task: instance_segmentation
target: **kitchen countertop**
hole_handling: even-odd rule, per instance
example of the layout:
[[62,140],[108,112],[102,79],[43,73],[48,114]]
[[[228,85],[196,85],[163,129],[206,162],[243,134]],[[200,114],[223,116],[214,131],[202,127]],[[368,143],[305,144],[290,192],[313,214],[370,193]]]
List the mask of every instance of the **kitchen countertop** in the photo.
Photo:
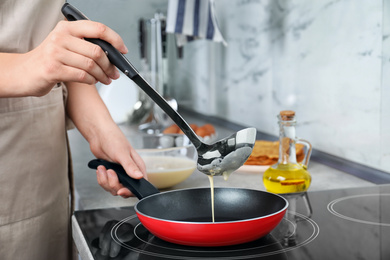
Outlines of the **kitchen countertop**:
[[[76,210],[82,210],[102,208],[132,206],[139,200],[135,198],[124,199],[119,196],[113,196],[109,193],[103,190],[97,183],[95,171],[88,168],[87,163],[94,157],[90,151],[88,143],[76,129],[68,131],[72,157],[73,161],[76,195]],[[349,188],[371,186],[375,186],[376,184],[312,160],[309,165],[308,169],[312,176],[312,182],[309,191]],[[226,182],[221,178],[215,178],[215,187],[235,187],[265,190],[262,181],[262,173],[256,173],[234,172]],[[188,179],[172,188],[173,189],[182,189],[196,187],[209,187],[209,179],[203,174],[196,170]],[[219,138],[223,138],[237,131],[220,125],[214,123]],[[183,115],[190,123],[205,124],[204,120],[197,117],[192,117],[188,115]],[[135,134],[138,132],[136,128],[125,125],[121,125],[122,130],[127,134]]]

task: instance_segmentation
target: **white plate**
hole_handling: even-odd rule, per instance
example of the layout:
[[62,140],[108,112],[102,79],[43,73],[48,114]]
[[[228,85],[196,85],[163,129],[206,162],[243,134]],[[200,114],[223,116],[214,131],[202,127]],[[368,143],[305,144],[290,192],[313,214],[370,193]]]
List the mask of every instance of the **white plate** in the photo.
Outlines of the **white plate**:
[[237,169],[238,172],[253,173],[263,173],[271,166],[267,165],[244,165]]

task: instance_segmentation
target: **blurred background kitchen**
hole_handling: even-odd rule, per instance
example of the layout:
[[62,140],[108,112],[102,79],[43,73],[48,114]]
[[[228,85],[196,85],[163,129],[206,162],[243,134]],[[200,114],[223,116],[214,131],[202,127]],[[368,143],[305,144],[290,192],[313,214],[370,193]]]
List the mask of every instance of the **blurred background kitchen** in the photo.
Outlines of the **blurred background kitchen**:
[[[302,0],[215,0],[216,14],[221,31],[228,45],[200,39],[183,46],[183,57],[179,60],[174,44],[168,43],[169,76],[167,85],[170,93],[178,102],[180,107],[190,109],[202,114],[216,116],[229,121],[247,126],[255,126],[259,131],[274,135],[278,134],[276,116],[281,110],[291,109],[296,111],[298,121],[297,134],[309,140],[316,150],[377,169],[389,172],[390,162],[390,80],[390,0],[381,1],[377,0],[362,1],[344,0],[340,1],[326,0],[312,1]],[[102,22],[116,30],[123,38],[130,51],[126,56],[137,68],[141,67],[139,47],[138,23],[140,18],[152,18],[157,11],[166,13],[169,0],[70,0],[91,19]],[[116,121],[124,120],[124,111],[130,111],[138,97],[138,87],[123,76],[104,96]],[[121,97],[111,104],[109,99],[116,95]]]

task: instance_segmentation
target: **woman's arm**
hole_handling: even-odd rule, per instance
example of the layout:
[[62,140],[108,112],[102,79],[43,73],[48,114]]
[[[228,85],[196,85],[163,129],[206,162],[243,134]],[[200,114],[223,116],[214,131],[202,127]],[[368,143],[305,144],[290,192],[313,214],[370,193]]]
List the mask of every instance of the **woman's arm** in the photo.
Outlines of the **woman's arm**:
[[[130,144],[122,132],[112,119],[110,114],[100,97],[94,85],[90,85],[74,83],[67,83],[69,93],[67,107],[67,112],[70,117],[78,129],[85,138],[89,142],[91,151],[96,157],[121,164],[129,175],[134,178],[141,178],[146,173],[144,162],[134,149]],[[98,183],[106,190],[110,192],[114,195],[119,195],[123,197],[127,197],[131,195],[130,191],[122,186],[119,182],[116,174],[111,170],[106,170],[103,166],[99,166],[97,173]]]

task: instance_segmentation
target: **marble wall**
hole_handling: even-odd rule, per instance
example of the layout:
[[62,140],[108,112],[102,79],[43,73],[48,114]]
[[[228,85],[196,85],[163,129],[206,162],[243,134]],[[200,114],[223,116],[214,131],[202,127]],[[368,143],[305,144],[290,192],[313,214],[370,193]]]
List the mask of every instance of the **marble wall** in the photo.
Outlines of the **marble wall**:
[[380,135],[381,143],[380,156],[381,158],[380,167],[388,172],[390,168],[390,18],[390,0],[384,0],[383,14],[383,18],[382,53],[382,74],[381,97],[381,118],[380,116],[381,122]]
[[[271,134],[278,135],[278,129],[276,116],[280,110],[291,109],[296,111],[298,123],[297,135],[311,141],[315,149],[382,170],[390,173],[390,0],[224,0],[215,0],[218,23],[229,46],[201,40],[189,43],[184,48],[184,58],[178,61],[174,48],[170,46],[170,82],[171,92],[182,105],[208,115],[214,115],[243,125],[254,126],[259,130]],[[168,0],[99,0],[70,0],[92,19],[106,23],[120,33],[131,50],[127,57],[139,68],[137,22],[140,17],[150,18],[156,10],[165,11]]]
[[189,106],[202,113],[215,115],[241,124],[254,126],[261,131],[277,135],[278,131],[276,116],[280,110],[291,109],[296,111],[298,123],[297,134],[301,137],[311,141],[315,149],[382,170],[390,172],[390,105],[388,101],[390,97],[390,38],[390,1],[368,0],[364,1],[344,0],[235,0],[231,1],[217,0],[216,5],[218,19],[222,32],[228,43],[228,47],[215,43],[200,41],[185,45],[184,58],[171,74],[176,75],[173,84],[177,98]]

